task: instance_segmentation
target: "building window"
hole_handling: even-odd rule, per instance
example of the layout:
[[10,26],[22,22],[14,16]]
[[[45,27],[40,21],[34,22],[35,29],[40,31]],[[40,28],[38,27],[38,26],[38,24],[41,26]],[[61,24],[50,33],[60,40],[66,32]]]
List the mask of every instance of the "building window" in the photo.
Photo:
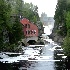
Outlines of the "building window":
[[30,34],[30,30],[28,30],[28,34]]
[[36,30],[34,30],[34,34],[36,34]]
[[33,34],[33,30],[31,30],[31,34]]
[[28,34],[28,31],[26,31],[26,34]]
[[30,28],[30,24],[28,24],[28,28]]
[[26,29],[27,28],[27,24],[25,24]]

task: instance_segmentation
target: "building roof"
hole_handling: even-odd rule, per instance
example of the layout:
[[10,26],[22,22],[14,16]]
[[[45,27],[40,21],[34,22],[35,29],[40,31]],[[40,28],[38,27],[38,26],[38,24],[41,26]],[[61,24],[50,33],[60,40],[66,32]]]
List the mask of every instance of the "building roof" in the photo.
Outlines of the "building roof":
[[19,21],[24,25],[25,24],[29,24],[29,20],[25,18],[24,18],[21,20]]

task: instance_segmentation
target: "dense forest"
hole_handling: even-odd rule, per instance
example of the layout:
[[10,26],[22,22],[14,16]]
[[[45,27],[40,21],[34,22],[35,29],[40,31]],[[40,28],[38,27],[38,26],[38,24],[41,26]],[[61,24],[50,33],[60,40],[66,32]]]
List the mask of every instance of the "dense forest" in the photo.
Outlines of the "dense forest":
[[[62,46],[64,50],[65,56],[66,54],[69,58],[70,56],[70,0],[58,0],[58,2],[56,8],[54,19],[55,19],[55,23],[54,32],[58,35],[59,35],[60,38],[63,37],[63,42]],[[55,37],[56,37],[56,36],[55,35]]]
[[32,22],[37,25],[38,24],[40,24],[42,27],[42,22],[41,24],[40,19],[38,13],[38,7],[32,4],[33,3],[28,4],[30,3],[24,3],[24,1],[22,0],[0,0],[0,51],[11,51],[11,49],[15,49],[13,48],[18,46],[18,41],[21,41],[22,38],[24,38],[24,35],[22,31],[22,25],[20,23],[20,19],[22,18],[26,18],[30,20]]

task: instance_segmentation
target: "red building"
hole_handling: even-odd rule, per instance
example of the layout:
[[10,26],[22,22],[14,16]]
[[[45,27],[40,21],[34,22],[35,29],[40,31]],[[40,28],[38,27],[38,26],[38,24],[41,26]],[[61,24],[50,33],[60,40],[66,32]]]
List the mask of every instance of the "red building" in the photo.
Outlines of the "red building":
[[35,24],[31,23],[28,19],[24,18],[21,20],[19,21],[21,22],[23,26],[23,30],[25,37],[38,36],[38,28]]

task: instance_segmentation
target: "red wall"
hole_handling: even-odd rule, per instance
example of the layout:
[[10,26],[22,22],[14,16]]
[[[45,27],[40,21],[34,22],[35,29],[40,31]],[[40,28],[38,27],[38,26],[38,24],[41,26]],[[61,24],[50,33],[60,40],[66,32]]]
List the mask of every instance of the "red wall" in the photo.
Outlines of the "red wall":
[[[23,31],[25,36],[27,37],[34,36],[38,36],[38,28],[35,24],[31,23],[28,19],[25,18],[20,21],[22,24],[23,26],[24,24]],[[27,24],[27,28],[26,26]],[[27,30],[27,34],[26,32]],[[28,26],[29,26],[29,27],[28,28]]]

